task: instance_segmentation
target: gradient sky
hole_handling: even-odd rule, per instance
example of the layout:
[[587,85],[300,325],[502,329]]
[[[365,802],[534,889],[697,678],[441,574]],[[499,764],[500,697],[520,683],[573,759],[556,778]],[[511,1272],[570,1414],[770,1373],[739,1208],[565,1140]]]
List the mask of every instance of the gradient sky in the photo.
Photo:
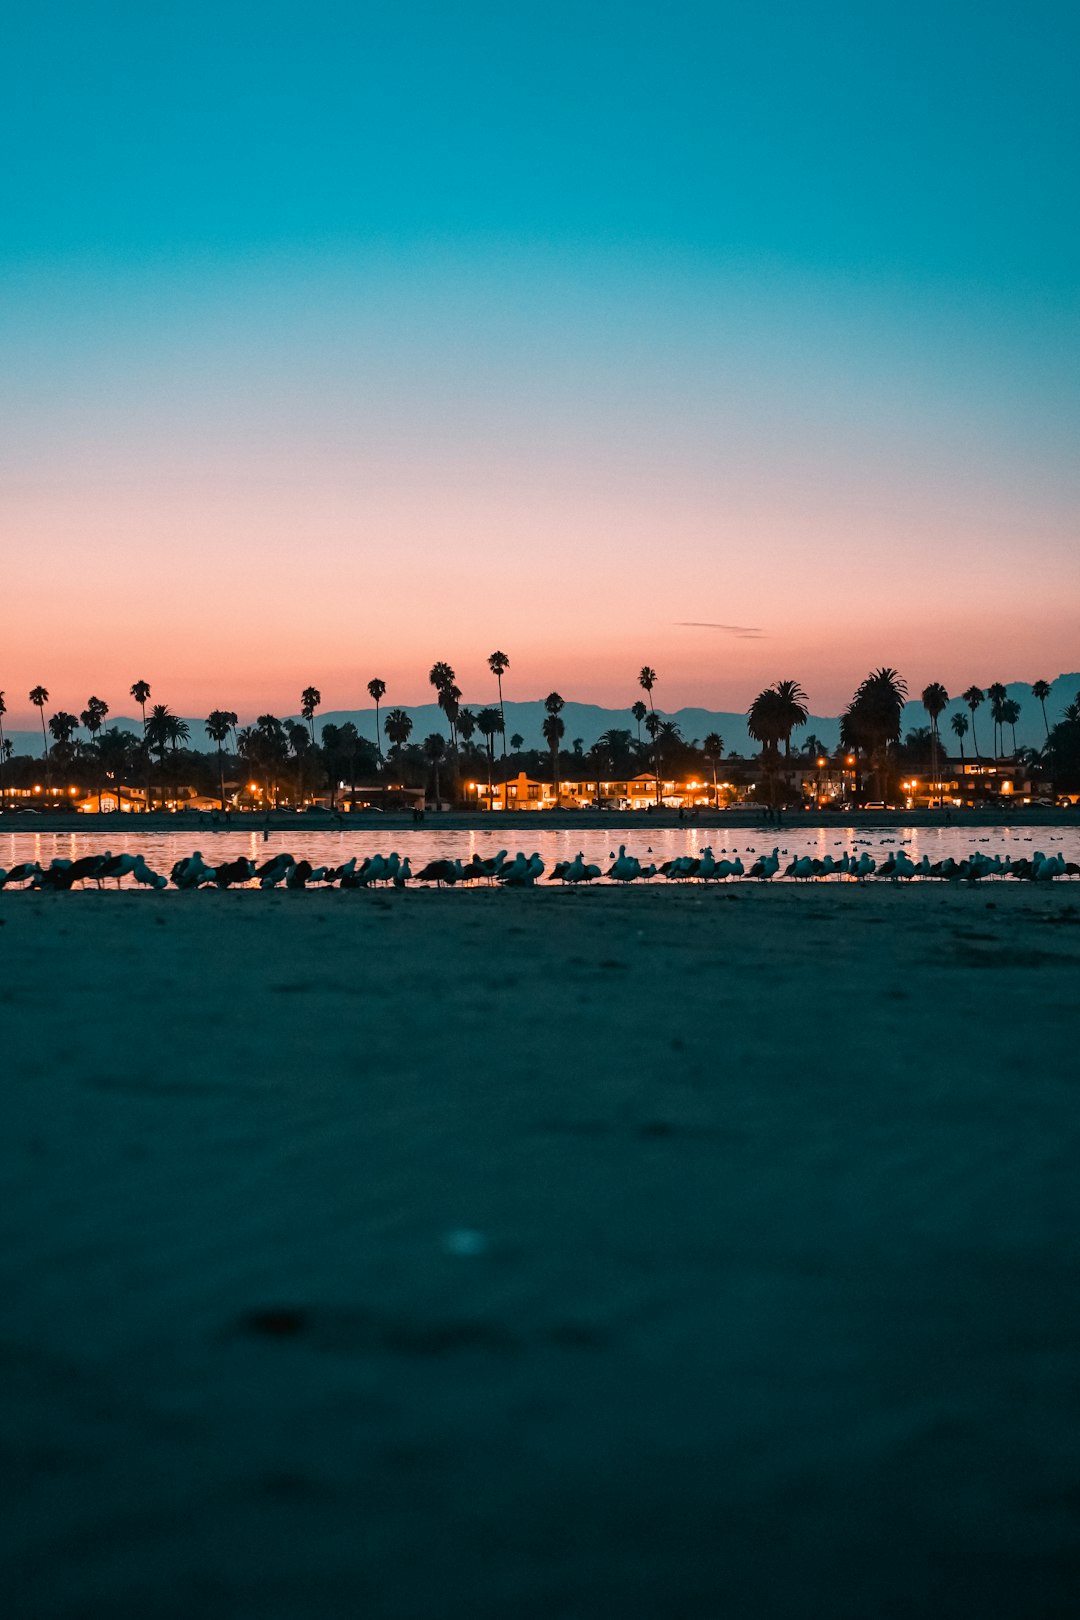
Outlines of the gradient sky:
[[0,505],[5,606],[0,675],[15,725],[33,683],[76,712],[92,690],[126,713],[136,677],[179,712],[289,710],[312,681],[329,709],[359,705],[371,674],[387,679],[390,702],[427,701],[429,663],[449,659],[471,704],[491,699],[483,658],[497,645],[512,656],[506,694],[630,703],[641,663],[658,667],[657,704],[741,708],[768,680],[800,676],[817,712],[835,712],[870,665],[896,664],[913,685],[1051,677],[1080,663],[1080,96],[1080,14],[1074,4],[916,3],[442,3],[35,3],[6,18],[0,73]]

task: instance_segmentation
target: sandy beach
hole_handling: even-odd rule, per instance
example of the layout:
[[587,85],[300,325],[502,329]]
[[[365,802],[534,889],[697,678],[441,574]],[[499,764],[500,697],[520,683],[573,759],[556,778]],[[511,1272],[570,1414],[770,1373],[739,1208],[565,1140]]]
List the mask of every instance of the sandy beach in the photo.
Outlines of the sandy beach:
[[1075,1286],[1080,1260],[1080,890],[1000,884],[969,889],[873,887],[714,891],[6,894],[0,907],[4,1423],[11,1488],[2,1528],[8,1613],[18,1620],[382,1620],[660,1620],[1074,1616],[1080,1572],[1080,1307]]

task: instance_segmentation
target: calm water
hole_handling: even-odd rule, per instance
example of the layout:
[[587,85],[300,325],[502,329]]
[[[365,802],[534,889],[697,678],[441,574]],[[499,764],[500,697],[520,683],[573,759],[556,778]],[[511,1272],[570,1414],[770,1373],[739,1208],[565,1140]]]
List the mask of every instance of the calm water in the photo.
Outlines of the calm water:
[[411,857],[414,872],[434,857],[489,857],[502,848],[541,853],[547,868],[582,851],[587,860],[606,868],[621,842],[645,864],[696,853],[709,844],[717,856],[740,854],[747,868],[756,855],[778,846],[782,854],[826,856],[868,849],[878,861],[900,846],[917,862],[925,852],[934,861],[949,856],[958,860],[976,848],[989,855],[1030,855],[1036,848],[1080,861],[1080,826],[1067,824],[1040,827],[884,829],[836,827],[802,829],[796,824],[781,831],[692,827],[650,829],[635,825],[602,829],[489,829],[442,831],[430,825],[407,831],[364,830],[272,832],[266,837],[258,830],[190,828],[180,832],[140,832],[136,825],[128,836],[81,831],[69,833],[24,832],[0,834],[0,866],[7,868],[31,859],[45,865],[55,858],[72,859],[107,848],[113,853],[141,851],[152,869],[168,874],[174,862],[198,848],[210,866],[242,856],[262,861],[283,850],[321,866],[396,850]]

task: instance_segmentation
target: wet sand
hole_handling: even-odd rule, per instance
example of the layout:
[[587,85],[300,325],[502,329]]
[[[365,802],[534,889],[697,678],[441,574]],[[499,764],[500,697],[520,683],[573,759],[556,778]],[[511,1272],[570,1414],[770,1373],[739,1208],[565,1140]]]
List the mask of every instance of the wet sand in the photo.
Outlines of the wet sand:
[[914,887],[487,893],[4,894],[0,912],[2,1395],[10,1492],[2,1525],[7,1611],[22,1620],[271,1620],[763,1617],[1074,1616],[1080,1571],[1080,1107],[1080,890],[1001,884],[969,890]]

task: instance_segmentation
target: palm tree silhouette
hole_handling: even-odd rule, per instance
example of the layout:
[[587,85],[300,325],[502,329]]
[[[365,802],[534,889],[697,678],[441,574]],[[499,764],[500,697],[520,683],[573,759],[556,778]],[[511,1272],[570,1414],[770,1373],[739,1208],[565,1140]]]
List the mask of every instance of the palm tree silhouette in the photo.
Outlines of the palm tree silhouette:
[[962,699],[970,710],[971,716],[971,728],[973,747],[976,762],[980,757],[977,741],[977,734],[975,724],[975,715],[977,708],[983,703],[985,694],[978,686],[972,684],[962,695]]
[[62,746],[69,744],[80,723],[77,716],[66,711],[60,710],[50,717],[48,724],[49,731],[53,737],[56,744]]
[[702,747],[704,755],[710,763],[712,768],[713,790],[713,803],[715,808],[718,801],[717,776],[717,765],[723,754],[724,743],[721,734],[714,732],[710,732],[705,736]]
[[[83,727],[89,734],[91,745],[96,743],[97,733],[101,728],[109,707],[107,703],[92,695],[88,700],[86,708],[81,713],[79,718]],[[98,798],[98,814],[101,808],[101,782],[100,770],[97,774]]]
[[1003,708],[1008,699],[1007,688],[1002,682],[994,682],[987,688],[987,697],[990,703],[994,732],[994,758],[998,757],[1004,752],[1003,733]]
[[932,682],[923,689],[921,696],[922,705],[930,720],[932,764],[932,772],[935,782],[940,783],[939,734],[939,721],[949,702],[949,695],[944,685],[940,682]]
[[964,750],[963,739],[969,728],[969,723],[967,717],[959,712],[952,716],[950,722],[951,728],[959,741],[961,765],[964,761]]
[[1032,695],[1040,704],[1044,721],[1047,740],[1049,740],[1050,730],[1046,714],[1045,703],[1051,694],[1053,684],[1041,679],[1034,682],[1031,689]]
[[146,767],[144,809],[148,812],[150,808],[151,790],[150,751],[145,746],[145,742],[147,726],[146,705],[151,695],[151,688],[148,682],[138,679],[130,689],[130,695],[139,704],[141,711],[145,761]]
[[455,670],[445,661],[435,661],[429,672],[429,682],[435,689],[437,693],[453,684],[456,679]]
[[29,694],[29,700],[38,707],[41,720],[44,748],[44,757],[46,772],[47,788],[51,788],[51,769],[48,740],[44,712],[44,706],[49,700],[49,691],[40,685],[33,688]]
[[565,724],[559,714],[564,705],[564,701],[559,693],[552,691],[544,701],[546,714],[542,727],[542,731],[552,756],[553,784],[556,809],[559,805],[560,793],[559,756],[559,745],[565,733]]
[[391,708],[384,721],[384,731],[391,744],[393,756],[400,766],[402,749],[410,737],[413,727],[413,720],[403,708]]
[[785,727],[783,738],[786,756],[790,756],[791,731],[806,724],[808,717],[808,699],[799,682],[795,680],[782,680],[774,683],[774,689],[781,701]]
[[522,749],[524,742],[524,737],[519,733],[514,732],[510,739],[510,748],[514,753],[518,753]]
[[50,717],[48,725],[55,744],[54,753],[55,758],[60,761],[62,766],[69,766],[73,751],[71,745],[72,739],[79,726],[79,717],[62,709]]
[[778,764],[779,744],[789,732],[787,705],[774,686],[759,693],[751,703],[747,717],[747,733],[762,746],[762,761],[768,789],[770,803],[775,803],[775,787]]
[[146,705],[151,695],[151,688],[149,683],[139,679],[131,686],[129,694],[141,708],[143,732],[145,736],[147,723],[146,714]]
[[491,808],[492,800],[491,790],[494,776],[494,755],[495,737],[504,731],[501,711],[493,706],[481,709],[476,717],[476,729],[485,741],[488,768],[489,808]]
[[4,691],[0,691],[0,813],[4,810],[6,803],[6,790],[5,767],[7,758],[6,747],[3,731],[3,717],[7,711]]
[[156,704],[152,708],[146,728],[145,743],[149,753],[157,752],[162,776],[162,808],[166,808],[167,790],[167,760],[170,743],[174,751],[182,733],[187,734],[186,724],[173,715],[166,704]]
[[902,716],[908,695],[907,684],[894,668],[883,666],[869,674],[860,684],[842,719],[841,730],[845,746],[866,747],[870,750],[872,767],[878,782],[878,794],[883,801],[888,798],[888,774],[889,748],[899,742]]
[[214,709],[204,722],[207,735],[216,744],[219,773],[219,790],[221,811],[225,810],[224,755],[222,746],[227,739],[230,731],[237,725],[238,715],[234,712]]
[[504,759],[506,754],[505,725],[505,714],[502,687],[502,676],[510,664],[509,658],[504,652],[494,651],[487,659],[490,672],[495,675],[498,685],[499,710],[502,721],[501,732],[503,740],[502,749]]
[[641,699],[634,701],[630,711],[632,716],[636,722],[637,728],[637,739],[639,746],[641,742],[641,725],[645,718],[648,711],[645,703]]
[[422,746],[425,759],[432,766],[434,775],[434,798],[436,811],[441,809],[439,768],[446,751],[446,744],[440,733],[432,733],[425,740]]
[[1007,723],[1012,731],[1012,752],[1014,760],[1017,755],[1017,746],[1015,726],[1021,715],[1021,707],[1018,701],[1007,697],[1002,706],[1002,729]]
[[376,747],[380,766],[383,760],[380,731],[380,707],[381,701],[386,691],[386,682],[379,678],[373,678],[367,682],[367,690],[375,705],[376,711]]
[[476,728],[476,717],[469,708],[461,708],[457,714],[456,727],[458,734],[465,744],[465,752],[469,753],[469,745]]
[[447,718],[451,747],[455,740],[454,731],[461,691],[455,684],[456,677],[453,668],[445,661],[437,661],[429,672],[429,682],[435,688],[437,695],[437,704]]
[[[638,684],[645,692],[648,699],[651,715],[655,720],[655,709],[652,698],[653,687],[658,677],[656,671],[649,666],[642,666],[638,676]],[[659,756],[657,742],[658,728],[653,727],[650,732],[653,742],[653,755],[655,791],[655,803],[660,804],[660,779]]]
[[301,716],[308,725],[311,743],[315,746],[314,720],[315,712],[321,704],[321,692],[311,685],[303,690],[301,698]]

